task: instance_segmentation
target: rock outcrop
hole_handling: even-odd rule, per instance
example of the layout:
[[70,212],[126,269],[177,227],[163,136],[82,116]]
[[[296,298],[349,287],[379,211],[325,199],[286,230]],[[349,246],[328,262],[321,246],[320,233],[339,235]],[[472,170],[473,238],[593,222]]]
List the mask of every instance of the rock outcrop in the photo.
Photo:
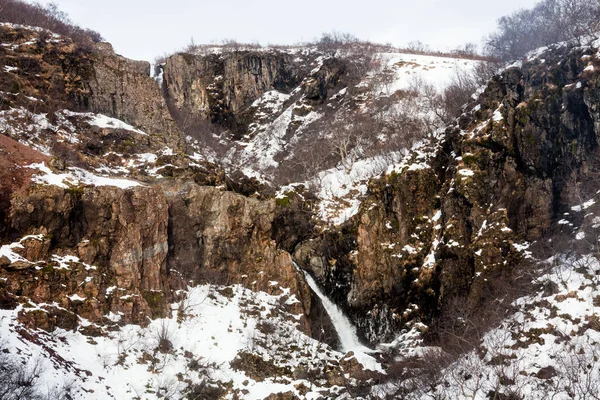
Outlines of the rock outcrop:
[[[32,186],[29,190],[13,192],[8,220],[10,241],[16,242],[15,251],[22,256],[22,260],[1,262],[0,276],[5,279],[1,289],[23,298],[28,298],[37,303],[58,304],[62,314],[75,313],[93,322],[106,322],[108,312],[118,316],[120,322],[146,323],[147,319],[167,315],[169,302],[176,300],[174,289],[185,289],[190,282],[228,285],[241,284],[252,289],[288,296],[287,306],[292,314],[305,316],[300,321],[302,330],[316,335],[322,328],[331,331],[319,302],[315,300],[301,273],[293,265],[291,255],[278,247],[272,236],[273,222],[278,216],[275,200],[258,200],[218,188],[198,185],[189,180],[164,180],[160,186],[130,188],[78,186],[65,189],[55,186]],[[26,313],[23,318],[33,326],[38,325],[50,330],[62,323]],[[330,343],[337,343],[334,335],[329,338]]]
[[62,108],[80,111],[91,111],[120,119],[145,131],[155,140],[178,150],[183,147],[183,137],[170,115],[159,84],[150,76],[150,64],[144,61],[134,61],[115,54],[110,43],[98,43],[95,49],[83,48],[68,38],[54,35],[46,31],[38,31],[3,24],[0,28],[0,40],[5,45],[0,50],[0,62],[7,67],[1,72],[0,88],[4,94],[0,96],[3,109],[24,105],[33,112],[54,112]]
[[[16,273],[12,272],[5,275],[12,292],[41,303],[56,303],[68,310],[88,308],[84,316],[94,322],[102,319],[109,311],[121,316],[122,321],[143,323],[147,317],[165,316],[167,309],[167,300],[172,300],[166,268],[168,245],[167,229],[168,221],[168,207],[162,192],[154,188],[140,187],[128,190],[111,187],[93,187],[64,189],[54,186],[38,186],[12,197],[9,221],[13,238],[32,237],[20,243],[22,248],[16,250],[31,263]],[[74,295],[77,301],[69,301]]]
[[[557,229],[557,222],[577,203],[596,193],[600,128],[600,82],[597,71],[600,61],[595,50],[560,46],[494,77],[462,116],[437,139],[411,152],[410,157],[380,179],[373,181],[357,216],[344,226],[316,233],[309,224],[310,212],[298,220],[295,213],[282,214],[275,199],[260,200],[203,184],[234,184],[221,172],[195,165],[196,171],[170,151],[155,159],[164,169],[166,178],[155,185],[128,190],[100,187],[33,187],[1,198],[12,205],[2,237],[16,242],[26,235],[43,235],[23,242],[22,256],[33,264],[0,261],[11,292],[37,300],[55,301],[68,311],[75,306],[64,301],[67,294],[90,309],[85,316],[97,321],[108,312],[121,313],[123,320],[136,322],[165,313],[173,291],[190,280],[240,284],[270,293],[289,288],[291,310],[307,317],[302,328],[311,330],[310,316],[318,305],[291,260],[312,271],[334,300],[350,313],[365,337],[374,342],[390,339],[413,321],[434,324],[458,303],[466,313],[477,308],[527,255],[522,249]],[[280,51],[238,51],[207,55],[175,54],[164,64],[164,92],[149,75],[149,64],[120,58],[104,43],[93,52],[80,49],[68,39],[52,41],[24,29],[1,26],[0,35],[13,44],[0,48],[0,59],[6,66],[1,86],[15,96],[2,95],[4,109],[32,102],[29,95],[41,100],[40,111],[52,100],[61,106],[106,113],[146,130],[151,138],[104,130],[88,135],[102,144],[91,148],[87,142],[71,146],[88,158],[134,145],[142,152],[154,152],[164,144],[182,150],[182,134],[169,114],[189,120],[206,119],[226,127],[233,135],[245,133],[253,117],[251,104],[271,89],[286,94],[277,98],[277,113],[288,111],[292,119],[325,108],[324,99],[353,79],[348,62]],[[60,258],[77,257],[70,269],[61,268]],[[87,270],[92,280],[76,287]],[[109,297],[108,288],[114,287],[126,291]],[[291,138],[294,119],[283,134]],[[286,99],[293,99],[297,106],[285,108]],[[251,185],[243,192],[250,196],[257,185]],[[22,73],[26,68],[40,72],[36,75]],[[87,265],[98,267],[98,273],[89,271]],[[143,178],[152,185],[155,176]]]
[[169,207],[169,253],[167,262],[170,274],[182,277],[185,281],[206,282],[225,284],[239,283],[249,288],[280,295],[282,288],[290,292],[290,308],[296,314],[302,314],[309,318],[302,319],[303,329],[308,332],[321,326],[325,321],[311,321],[312,314],[322,312],[319,303],[315,300],[301,273],[293,266],[291,254],[279,248],[276,241],[272,238],[274,222],[277,218],[277,208],[275,200],[258,200],[213,187],[202,186],[189,182],[164,182],[165,194]]
[[85,82],[92,76],[93,53],[86,49],[82,49],[70,39],[57,36],[47,31],[37,31],[22,27],[3,24],[0,28],[0,40],[3,45],[0,49],[0,63],[5,67],[0,74],[1,105],[2,109],[6,109],[24,104],[31,106],[40,112],[45,112],[67,107],[74,109],[84,108],[88,105],[89,88]]

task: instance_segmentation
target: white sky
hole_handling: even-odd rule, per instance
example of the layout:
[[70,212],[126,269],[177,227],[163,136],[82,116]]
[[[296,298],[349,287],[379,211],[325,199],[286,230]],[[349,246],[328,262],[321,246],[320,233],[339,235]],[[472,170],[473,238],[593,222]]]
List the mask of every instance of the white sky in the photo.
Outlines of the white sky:
[[271,43],[291,44],[316,39],[324,32],[348,32],[362,39],[402,46],[412,41],[419,40],[439,50],[447,50],[469,42],[480,44],[482,37],[492,31],[498,18],[517,9],[531,7],[538,0],[371,0],[367,1],[345,0],[308,0],[296,1],[274,0],[172,0],[166,1],[144,0],[54,0],[78,25],[99,31],[115,48],[117,52],[130,58],[152,60],[158,55],[180,49],[189,43],[193,36],[195,43],[209,43],[231,38],[241,42],[258,42],[264,45]]

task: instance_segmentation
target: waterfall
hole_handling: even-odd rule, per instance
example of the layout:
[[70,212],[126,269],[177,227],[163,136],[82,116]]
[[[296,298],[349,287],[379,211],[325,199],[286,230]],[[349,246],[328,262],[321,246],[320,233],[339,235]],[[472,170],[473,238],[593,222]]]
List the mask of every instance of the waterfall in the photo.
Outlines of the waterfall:
[[[305,271],[303,271],[307,282],[310,287],[320,299],[338,335],[343,352],[348,352],[350,351],[364,353],[371,353],[374,351],[361,344],[356,334],[356,329],[350,321],[334,303],[323,293],[311,275]],[[299,271],[300,269],[295,263],[294,264]]]

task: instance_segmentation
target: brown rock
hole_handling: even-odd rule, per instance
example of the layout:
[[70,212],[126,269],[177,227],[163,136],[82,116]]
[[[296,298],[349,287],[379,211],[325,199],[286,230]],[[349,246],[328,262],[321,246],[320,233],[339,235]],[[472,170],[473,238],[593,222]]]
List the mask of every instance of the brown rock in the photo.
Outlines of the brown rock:
[[[74,309],[94,321],[98,321],[106,311],[124,312],[124,321],[144,321],[146,316],[160,316],[166,313],[170,293],[166,268],[168,245],[167,229],[168,223],[168,207],[160,188],[138,187],[126,191],[115,187],[91,187],[75,192],[52,186],[42,186],[34,189],[26,196],[14,196],[12,203],[11,224],[14,230],[27,234],[43,231],[53,238],[53,248],[48,249],[47,241],[25,240],[27,254],[48,259],[47,254],[63,254],[64,249],[72,249],[78,253],[68,253],[63,255],[78,255],[82,261],[96,268],[91,270],[76,262],[67,270],[57,270],[50,264],[32,275],[10,277],[11,286],[40,302],[58,301],[62,306]],[[85,291],[81,296],[97,300],[76,304],[65,303],[65,297],[77,293],[81,288]],[[112,296],[104,295],[107,286],[116,286],[120,289]],[[80,287],[80,283],[84,280],[81,276],[96,277]]]
[[166,143],[174,149],[179,149],[183,144],[181,134],[170,114],[158,83],[150,77],[150,63],[143,61],[135,61],[115,54],[110,44],[102,43],[99,47],[101,51],[96,56],[93,63],[93,77],[89,79],[87,83],[91,89],[90,106],[92,111],[107,114],[131,124],[151,135],[157,135],[163,138]]
[[4,268],[9,266],[11,263],[10,259],[7,259],[9,258],[5,256],[1,256],[0,259],[0,268]]
[[291,306],[298,314],[310,309],[310,292],[301,273],[294,268],[290,254],[277,248],[275,241],[271,237],[272,221],[275,215],[275,204],[274,200],[262,201],[211,187],[198,186],[192,183],[169,183],[166,189],[170,218],[169,256],[168,261],[169,269],[178,271],[187,279],[225,284],[241,283],[252,289],[280,294],[279,287],[288,288],[301,301]]
[[26,261],[18,261],[11,263],[9,266],[5,267],[8,270],[12,270],[16,271],[28,269],[32,267],[34,265],[30,262]]
[[240,114],[266,91],[275,89],[288,93],[299,84],[308,71],[300,71],[297,62],[292,61],[298,56],[276,51],[270,52],[235,51],[222,54],[196,55],[181,53],[169,57],[164,68],[164,84],[170,100],[178,111],[192,118],[208,119],[214,122],[223,124],[235,130],[241,127],[245,120]]
[[549,380],[556,376],[557,372],[555,368],[551,366],[547,366],[540,369],[535,375],[538,379]]
[[300,398],[296,396],[293,392],[289,391],[288,392],[278,393],[272,394],[266,397],[264,400],[299,400]]

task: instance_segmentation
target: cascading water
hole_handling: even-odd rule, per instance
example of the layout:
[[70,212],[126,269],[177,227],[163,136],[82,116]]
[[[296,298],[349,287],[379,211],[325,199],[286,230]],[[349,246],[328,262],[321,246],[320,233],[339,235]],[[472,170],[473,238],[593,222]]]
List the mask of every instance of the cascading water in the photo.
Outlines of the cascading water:
[[[365,353],[371,353],[374,351],[361,344],[356,334],[356,329],[342,312],[321,290],[311,275],[304,271],[303,272],[307,282],[310,287],[320,299],[334,327],[339,338],[342,349],[345,352],[351,351]],[[295,267],[299,270],[301,269],[294,263]]]

